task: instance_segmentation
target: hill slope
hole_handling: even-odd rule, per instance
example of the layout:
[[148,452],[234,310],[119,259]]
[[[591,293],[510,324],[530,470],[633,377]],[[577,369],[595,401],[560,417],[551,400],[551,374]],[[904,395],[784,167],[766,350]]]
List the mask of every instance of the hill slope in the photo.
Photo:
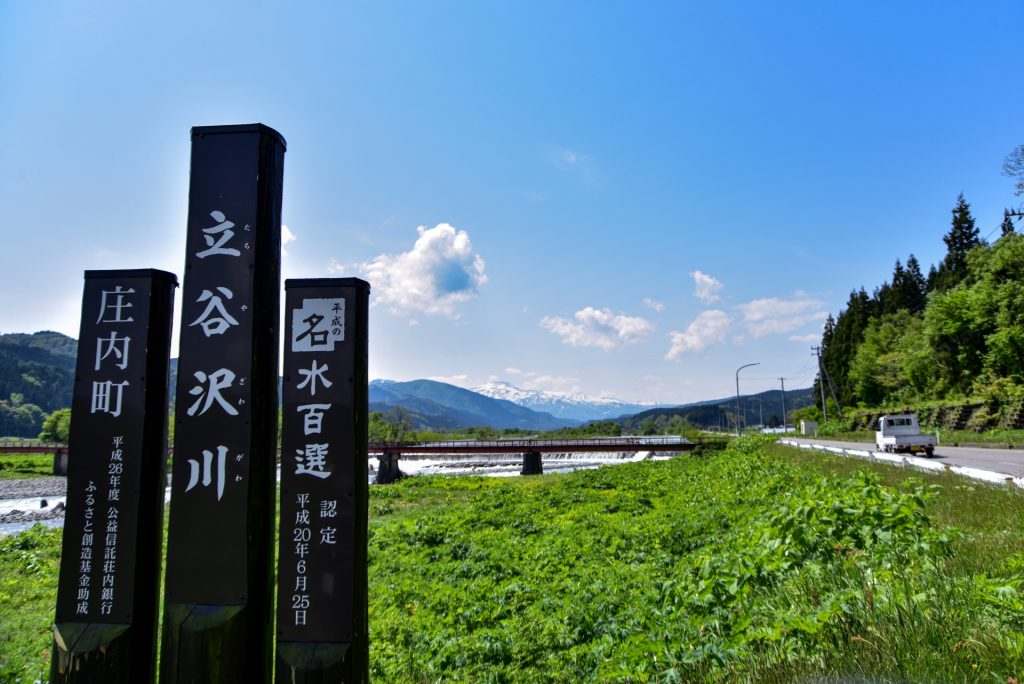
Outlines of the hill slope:
[[[736,410],[736,397],[730,397],[674,407],[650,409],[618,420],[626,431],[637,431],[646,420],[653,419],[658,425],[665,423],[673,417],[678,416],[695,426],[706,429],[720,427],[731,428]],[[755,395],[744,395],[740,397],[740,405],[745,425],[759,425],[763,414],[764,425],[781,424],[782,418],[782,390],[771,390]],[[785,405],[787,414],[813,403],[813,388],[805,388],[785,391]]]
[[0,436],[34,437],[39,434],[45,414],[57,409],[70,406],[77,349],[77,341],[57,332],[44,331],[31,334],[0,334]]

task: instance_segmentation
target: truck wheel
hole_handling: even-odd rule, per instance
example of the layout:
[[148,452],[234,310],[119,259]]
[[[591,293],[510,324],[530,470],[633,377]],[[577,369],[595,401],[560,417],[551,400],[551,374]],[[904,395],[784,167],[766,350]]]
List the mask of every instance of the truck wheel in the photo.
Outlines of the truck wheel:
[[926,457],[931,458],[933,455],[934,449],[932,448],[926,448],[925,452],[926,456]]

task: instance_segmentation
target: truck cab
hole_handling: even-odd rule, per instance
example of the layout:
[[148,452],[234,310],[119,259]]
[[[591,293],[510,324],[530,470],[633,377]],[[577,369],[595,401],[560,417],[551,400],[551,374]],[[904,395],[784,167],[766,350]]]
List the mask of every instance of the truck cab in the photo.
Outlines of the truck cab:
[[889,453],[902,452],[918,453],[923,452],[928,456],[932,456],[935,444],[933,435],[921,434],[918,418],[912,414],[896,414],[880,416],[876,433],[876,445],[879,451],[884,451]]

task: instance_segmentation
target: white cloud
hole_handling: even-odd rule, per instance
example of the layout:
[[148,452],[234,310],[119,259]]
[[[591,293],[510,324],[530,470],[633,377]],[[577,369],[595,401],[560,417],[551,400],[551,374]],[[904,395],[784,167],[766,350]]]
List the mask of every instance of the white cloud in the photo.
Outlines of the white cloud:
[[[392,255],[380,255],[368,262],[354,265],[352,269],[362,274],[371,284],[371,305],[386,305],[392,313],[418,312],[430,315],[443,315],[458,319],[456,305],[475,297],[480,286],[486,283],[485,262],[479,254],[475,254],[467,232],[458,230],[445,222],[432,228],[418,227],[419,236],[410,251]],[[338,274],[347,269],[332,259],[327,268]]]
[[724,287],[722,283],[715,278],[698,270],[690,273],[690,276],[694,279],[696,288],[694,295],[704,303],[711,303],[719,300],[720,298],[717,293]]
[[641,340],[653,332],[655,326],[644,318],[617,314],[607,308],[601,309],[587,307],[575,313],[574,321],[556,317],[545,317],[540,322],[541,326],[562,338],[563,343],[575,347],[595,346],[607,351],[624,344]]
[[657,312],[661,312],[664,308],[664,304],[662,302],[655,300],[651,298],[645,298],[643,301],[644,305],[653,310]]
[[824,320],[829,315],[827,311],[821,309],[824,302],[808,298],[804,292],[798,292],[794,299],[765,298],[752,301],[737,307],[742,311],[744,322],[749,332],[756,338],[771,334],[788,333],[810,323]]
[[810,343],[820,341],[822,337],[821,333],[808,333],[810,334],[798,335],[794,335],[787,338],[791,341]]
[[522,374],[522,370],[514,367],[506,367],[505,372],[511,375],[517,375]]
[[554,149],[551,159],[552,165],[557,169],[578,175],[588,182],[592,180],[595,173],[596,167],[593,157],[589,155],[581,153],[565,148],[558,147]]
[[702,351],[712,344],[724,342],[727,331],[733,320],[723,311],[718,310],[703,311],[683,332],[673,331],[669,333],[671,344],[670,349],[666,355],[666,360],[675,360],[685,353]]
[[296,239],[296,237],[286,224],[281,224],[281,234],[282,256],[287,256],[288,253],[284,246]]

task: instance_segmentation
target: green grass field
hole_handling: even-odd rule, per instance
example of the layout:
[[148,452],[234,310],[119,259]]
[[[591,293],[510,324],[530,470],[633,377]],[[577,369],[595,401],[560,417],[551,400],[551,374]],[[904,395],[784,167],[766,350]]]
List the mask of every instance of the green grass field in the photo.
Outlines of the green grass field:
[[50,476],[53,474],[53,456],[49,454],[0,454],[0,480],[7,479],[21,479]]
[[[533,478],[418,477],[371,490],[370,563],[371,677],[382,682],[600,682],[1004,681],[1024,673],[1024,536],[1024,496],[1016,490],[982,485],[950,475],[915,475],[907,470],[800,451],[745,437],[721,452]],[[0,680],[32,682],[46,672],[61,532],[38,530],[0,540]]]

